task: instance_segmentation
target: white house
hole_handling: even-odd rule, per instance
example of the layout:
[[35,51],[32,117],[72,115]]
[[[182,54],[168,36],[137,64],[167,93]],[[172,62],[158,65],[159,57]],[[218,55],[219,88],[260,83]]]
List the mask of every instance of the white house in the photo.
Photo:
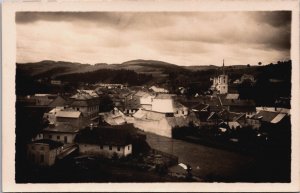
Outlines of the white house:
[[80,131],[75,140],[79,147],[79,153],[87,155],[93,155],[111,158],[115,156],[120,157],[125,157],[131,154],[133,148],[131,135],[129,130],[123,128],[105,127],[100,128],[88,128],[84,130]]
[[74,143],[74,140],[76,136],[79,131],[79,129],[73,125],[72,125],[69,123],[60,123],[55,125],[50,125],[42,131],[44,140],[45,139],[48,139],[64,143]]
[[157,112],[164,113],[168,113],[173,114],[174,112],[173,100],[171,95],[165,94],[160,94],[153,98],[152,103],[152,109],[150,110]]

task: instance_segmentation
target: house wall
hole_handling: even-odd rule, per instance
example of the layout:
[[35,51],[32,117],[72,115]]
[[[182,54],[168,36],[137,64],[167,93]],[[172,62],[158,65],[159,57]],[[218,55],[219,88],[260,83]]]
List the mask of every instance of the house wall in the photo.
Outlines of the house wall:
[[79,127],[83,126],[82,125],[82,117],[80,116],[79,118],[75,118],[61,117],[56,117],[56,121],[59,122],[66,122],[71,123],[69,124]]
[[152,105],[146,104],[142,104],[141,107],[143,109],[148,110],[152,110]]
[[163,113],[155,112],[151,111],[147,111],[145,119],[146,117],[146,119],[155,120],[159,120],[165,117],[166,115]]
[[[50,139],[54,141],[58,141],[64,143],[74,143],[74,140],[76,136],[76,133],[66,133],[56,132],[58,133],[52,132],[46,132],[42,135],[44,135],[44,139]],[[65,138],[66,136],[66,140],[65,142]]]
[[83,117],[93,118],[94,117],[98,115],[99,111],[99,105],[95,105],[93,106],[77,107],[73,107],[74,110],[76,110],[80,111],[83,115]]
[[[131,154],[132,152],[132,145],[122,146],[118,147],[120,148],[119,151],[117,146],[111,146],[111,149],[109,148],[110,146],[106,145],[100,146],[102,145],[98,145],[81,143],[79,145],[79,153],[82,154],[86,154],[103,156],[109,158],[111,158],[115,153],[119,156],[117,157],[125,157]],[[129,146],[129,150],[128,148]]]
[[174,109],[173,111],[173,100],[171,99],[160,99],[154,98],[152,104],[152,111],[160,112],[165,113],[173,113]]
[[131,154],[132,154],[132,150],[133,148],[132,144],[130,144],[124,147],[124,155],[125,157]]
[[170,137],[171,139],[172,135],[172,128],[168,123],[164,117],[163,119],[159,120],[153,120],[135,119],[133,122],[134,126],[146,132],[148,132],[163,136]]
[[176,108],[175,110],[175,114],[173,114],[177,117],[183,116],[187,116],[188,114],[188,108],[184,107],[180,108]]
[[153,96],[149,96],[145,97],[141,97],[140,100],[140,104],[143,105],[151,105],[152,103],[152,99],[155,97]]
[[27,148],[27,156],[28,160],[35,164],[42,166],[50,166],[54,165],[56,157],[62,150],[62,147],[50,150],[48,144],[29,144]]

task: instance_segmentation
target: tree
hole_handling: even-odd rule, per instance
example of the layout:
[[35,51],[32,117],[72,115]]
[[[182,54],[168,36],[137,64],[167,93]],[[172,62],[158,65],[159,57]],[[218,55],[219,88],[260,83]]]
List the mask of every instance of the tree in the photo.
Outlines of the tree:
[[258,62],[258,65],[262,65],[262,62]]
[[250,67],[250,64],[247,64],[247,67]]

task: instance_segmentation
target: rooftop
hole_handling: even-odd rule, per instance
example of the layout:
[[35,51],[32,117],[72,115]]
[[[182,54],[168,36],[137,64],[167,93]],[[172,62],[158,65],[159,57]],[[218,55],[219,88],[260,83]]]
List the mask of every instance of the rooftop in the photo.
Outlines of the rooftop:
[[132,140],[132,135],[138,130],[132,126],[134,125],[132,124],[123,124],[125,125],[107,126],[100,127],[89,129],[91,128],[87,128],[85,129],[80,131],[80,133],[76,136],[75,141],[79,143],[95,144],[100,145],[121,145],[119,146],[131,144]]
[[75,133],[79,131],[78,127],[72,125],[68,123],[61,123],[54,125],[50,125],[42,131],[49,132],[53,132],[70,133]]
[[49,148],[52,149],[53,149],[63,146],[63,143],[56,141],[55,141],[48,139],[39,139],[41,140],[37,140],[30,143],[33,144],[45,144],[49,145]]
[[280,122],[283,118],[287,116],[287,114],[278,112],[274,112],[266,111],[263,110],[261,111],[255,115],[254,114],[253,119],[260,119],[265,122],[276,123]]

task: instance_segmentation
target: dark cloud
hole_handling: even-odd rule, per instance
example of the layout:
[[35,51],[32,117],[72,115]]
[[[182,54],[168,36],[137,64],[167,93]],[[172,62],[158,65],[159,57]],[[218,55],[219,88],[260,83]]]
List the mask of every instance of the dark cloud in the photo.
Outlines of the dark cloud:
[[262,12],[252,12],[253,18],[259,23],[266,23],[274,27],[289,26],[290,26],[291,22],[291,11],[266,11]]
[[[251,63],[254,55],[267,61],[273,61],[272,57],[277,59],[288,58],[291,45],[291,12],[285,11],[258,11],[254,12],[16,12],[18,51],[18,60],[23,61],[42,60],[50,57],[56,61],[63,57],[71,61],[89,60],[90,63],[106,62],[111,63],[123,62],[135,58],[159,59],[187,65],[194,65],[202,61],[204,64],[213,63],[220,54],[238,63]],[[47,52],[40,53],[39,50],[45,50],[47,47]],[[31,56],[30,53],[39,53]],[[61,50],[57,50],[58,45]]]
[[152,12],[148,13],[138,12],[133,13],[131,12],[17,12],[15,17],[16,23],[21,24],[28,24],[33,23],[39,21],[62,22],[80,23],[81,22],[94,23],[92,24],[103,26],[111,26],[116,27],[120,29],[128,28],[129,29],[140,30],[145,28],[162,27],[169,25],[171,25],[175,22],[172,18],[177,14],[160,12],[161,13]]

